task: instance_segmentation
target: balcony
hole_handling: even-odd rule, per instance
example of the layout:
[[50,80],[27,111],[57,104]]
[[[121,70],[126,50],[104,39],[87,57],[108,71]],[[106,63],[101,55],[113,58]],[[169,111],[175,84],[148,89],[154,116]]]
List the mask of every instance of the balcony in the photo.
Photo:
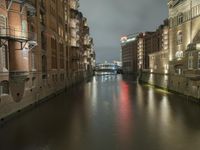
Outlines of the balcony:
[[83,57],[88,57],[88,53],[86,52],[84,52],[83,55]]
[[73,47],[79,47],[79,44],[76,40],[76,38],[71,38],[70,42],[70,46]]
[[89,35],[85,35],[84,39],[84,43],[82,43],[86,46],[89,46],[90,44],[90,39]]
[[71,37],[75,38],[77,34],[76,30],[71,30]]
[[88,27],[88,23],[86,21],[84,24],[84,27]]
[[79,6],[79,4],[77,0],[70,0],[70,8],[74,10],[78,10]]
[[26,32],[21,30],[21,31],[14,28],[10,28],[0,27],[0,38],[7,39],[17,40],[24,41],[36,41],[37,39],[37,37],[35,33],[31,32]]
[[89,46],[90,44],[89,40],[88,39],[84,39],[84,44],[85,46]]
[[70,24],[71,29],[72,28],[76,28],[77,24],[77,20],[75,19],[71,19]]

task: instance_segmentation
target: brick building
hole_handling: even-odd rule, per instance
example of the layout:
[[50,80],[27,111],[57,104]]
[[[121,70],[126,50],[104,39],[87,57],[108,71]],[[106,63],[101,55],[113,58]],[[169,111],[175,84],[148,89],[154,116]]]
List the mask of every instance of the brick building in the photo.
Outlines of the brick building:
[[[0,3],[0,118],[4,117],[14,112],[40,100],[65,88],[87,77],[92,72],[87,72],[86,68],[84,68],[84,60],[83,60],[85,48],[84,47],[84,33],[85,27],[83,14],[78,10],[79,4],[78,0],[1,0]],[[89,68],[93,68],[95,60],[94,55],[88,55],[86,59],[91,59],[94,61],[88,63]],[[88,51],[95,53],[93,47],[89,46]]]
[[162,26],[161,24],[158,29],[156,31],[157,40],[156,41],[158,42],[157,49],[158,47],[157,51],[149,54],[149,65],[151,72],[157,73],[161,73],[165,74],[169,72],[169,29],[168,20],[165,20]]
[[138,71],[137,54],[137,50],[138,46],[136,36],[132,35],[124,37],[121,38],[122,57],[122,68],[124,73],[137,73]]

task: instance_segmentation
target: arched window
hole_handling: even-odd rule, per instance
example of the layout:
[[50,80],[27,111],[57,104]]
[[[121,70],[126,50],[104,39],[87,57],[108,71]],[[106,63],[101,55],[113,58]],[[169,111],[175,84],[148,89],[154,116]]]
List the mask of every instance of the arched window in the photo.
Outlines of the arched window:
[[176,52],[175,56],[177,60],[181,60],[183,57],[183,51],[180,50]]

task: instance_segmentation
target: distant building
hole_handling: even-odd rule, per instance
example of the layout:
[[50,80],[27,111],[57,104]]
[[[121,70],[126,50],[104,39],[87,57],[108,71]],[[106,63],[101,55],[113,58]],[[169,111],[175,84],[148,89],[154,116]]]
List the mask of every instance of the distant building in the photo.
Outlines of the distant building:
[[145,34],[141,33],[137,36],[137,59],[138,69],[140,70],[144,69],[145,60],[144,57],[144,52],[145,54],[144,49],[145,51],[144,46],[144,35]]
[[122,67],[122,62],[120,61],[115,61],[114,59],[113,63],[117,65],[118,67]]
[[137,40],[136,36],[132,35],[128,36],[126,36],[121,38],[122,57],[122,68],[124,73],[137,73],[138,69],[137,58],[137,49],[138,45],[137,44]]
[[155,34],[157,37],[154,43],[158,43],[156,44],[158,45],[153,47],[156,48],[156,51],[152,53],[149,54],[149,68],[151,71],[152,72],[157,73],[161,73],[165,74],[168,73],[169,69],[169,31],[168,20],[165,20],[163,25],[160,25],[158,29],[156,30]]
[[150,54],[161,51],[162,49],[163,39],[162,36],[163,36],[162,25],[160,28],[155,31],[151,32],[145,32],[138,35],[138,55],[140,56],[138,60],[138,64],[140,68],[145,69],[150,69],[150,64],[149,54]]

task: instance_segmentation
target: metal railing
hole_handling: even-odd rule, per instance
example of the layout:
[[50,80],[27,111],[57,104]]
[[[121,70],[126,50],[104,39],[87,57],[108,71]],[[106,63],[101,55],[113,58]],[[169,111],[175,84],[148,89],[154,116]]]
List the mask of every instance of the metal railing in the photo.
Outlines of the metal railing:
[[0,38],[14,39],[19,40],[35,41],[37,40],[37,38],[36,33],[31,32],[27,32],[20,30],[18,30],[14,28],[10,28],[0,27]]

